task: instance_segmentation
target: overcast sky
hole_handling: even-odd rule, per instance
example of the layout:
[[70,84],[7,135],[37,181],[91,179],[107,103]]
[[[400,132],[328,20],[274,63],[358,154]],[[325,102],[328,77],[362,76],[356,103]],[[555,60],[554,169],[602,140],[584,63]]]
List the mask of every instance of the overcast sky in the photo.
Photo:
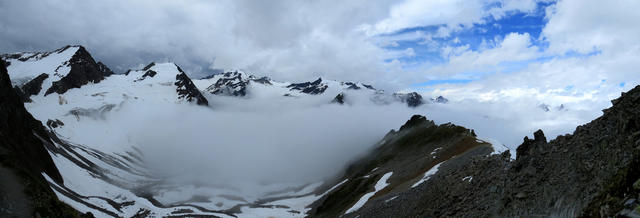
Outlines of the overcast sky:
[[205,75],[213,69],[242,69],[257,75],[266,75],[280,81],[306,81],[321,76],[329,79],[368,82],[386,89],[417,90],[428,95],[444,95],[453,100],[510,101],[526,98],[553,105],[572,104],[576,107],[606,108],[605,102],[638,84],[640,64],[640,12],[640,0],[603,1],[599,0],[542,1],[530,0],[440,0],[368,1],[364,0],[338,1],[201,1],[197,0],[177,1],[147,0],[134,1],[34,0],[0,1],[0,53],[27,51],[52,50],[68,44],[83,44],[96,58],[118,72],[142,66],[151,61],[172,61],[183,67],[193,78]]

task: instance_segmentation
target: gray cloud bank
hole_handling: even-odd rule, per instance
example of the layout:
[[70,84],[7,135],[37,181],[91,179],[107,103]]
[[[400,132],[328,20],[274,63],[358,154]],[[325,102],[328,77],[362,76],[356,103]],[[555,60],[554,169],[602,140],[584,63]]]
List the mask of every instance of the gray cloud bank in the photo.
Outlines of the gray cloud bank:
[[367,1],[334,2],[324,1],[128,1],[121,0],[113,1],[41,1],[28,0],[24,1],[0,1],[0,52],[10,52],[40,50],[52,50],[67,44],[81,44],[89,48],[95,57],[120,72],[132,67],[154,61],[174,61],[197,77],[210,73],[211,69],[241,68],[283,80],[304,80],[319,76],[348,80],[372,80],[386,73],[381,49],[366,40],[364,35],[354,31],[358,25],[382,19],[387,13],[391,1],[376,1],[375,5]]

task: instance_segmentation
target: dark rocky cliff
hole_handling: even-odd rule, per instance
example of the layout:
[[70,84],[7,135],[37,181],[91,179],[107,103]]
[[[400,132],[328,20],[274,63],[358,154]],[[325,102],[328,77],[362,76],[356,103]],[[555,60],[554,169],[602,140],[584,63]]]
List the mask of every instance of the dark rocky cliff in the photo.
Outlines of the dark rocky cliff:
[[176,67],[180,73],[176,75],[176,82],[173,84],[178,88],[176,88],[179,98],[183,98],[190,102],[195,101],[197,105],[201,105],[208,106],[209,105],[208,101],[201,93],[197,88],[192,81],[180,67],[176,65]]
[[5,62],[0,59],[0,178],[2,199],[0,199],[0,217],[78,217],[77,212],[58,200],[41,173],[45,173],[56,182],[63,183],[62,178],[45,147],[44,143],[52,143],[41,122],[33,118],[25,109],[21,99],[12,87],[6,68]]

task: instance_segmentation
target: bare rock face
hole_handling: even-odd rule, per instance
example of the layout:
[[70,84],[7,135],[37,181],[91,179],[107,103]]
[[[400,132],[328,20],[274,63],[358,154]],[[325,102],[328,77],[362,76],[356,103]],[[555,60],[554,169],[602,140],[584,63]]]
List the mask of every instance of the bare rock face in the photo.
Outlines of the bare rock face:
[[344,101],[345,95],[344,97],[344,93],[339,93],[339,94],[335,96],[333,100],[330,102],[333,103],[341,104],[341,105],[345,103]]
[[318,78],[318,79],[312,82],[296,83],[290,85],[286,87],[291,89],[291,91],[296,90],[307,94],[311,94],[314,95],[324,93],[324,92],[328,87],[326,84],[322,83],[322,78]]
[[342,82],[341,85],[347,86],[347,89],[357,90],[361,89],[358,85],[352,82]]
[[88,53],[84,47],[80,46],[79,47],[78,51],[73,55],[68,64],[71,68],[69,73],[58,81],[53,82],[51,87],[46,91],[45,95],[53,93],[63,94],[70,89],[74,88],[78,88],[89,83],[90,82],[97,83],[101,81],[105,78],[113,74],[111,70],[103,64],[94,60],[92,56]]
[[[207,87],[206,91],[212,94],[219,95],[234,96],[238,96],[242,97],[247,95],[247,86],[252,82],[261,84],[266,85],[272,85],[271,79],[268,77],[261,77],[259,78],[253,75],[248,76],[242,72],[236,71],[231,71],[222,73],[220,78],[215,83],[208,87]],[[211,78],[216,75],[214,75],[209,78]]]
[[421,105],[424,104],[423,99],[423,97],[419,94],[415,92],[410,92],[412,93],[394,93],[393,96],[400,101],[405,103],[410,107],[416,107]]
[[22,92],[28,97],[28,96],[37,95],[39,94],[42,88],[42,85],[45,79],[46,79],[50,76],[49,75],[45,73],[43,73],[38,76],[25,84],[21,87]]
[[1,183],[0,192],[3,197],[0,201],[0,217],[78,217],[77,212],[59,201],[42,174],[44,173],[57,183],[62,183],[63,179],[44,146],[52,143],[45,128],[27,112],[19,96],[14,92],[5,66],[5,62],[0,59],[0,172]]
[[222,77],[216,81],[216,83],[208,87],[206,90],[212,94],[220,95],[237,96],[246,96],[246,87],[248,84],[247,78],[243,78],[243,74],[236,71],[234,72],[228,72],[224,73]]
[[180,67],[176,66],[180,73],[181,74],[176,75],[176,82],[173,84],[177,86],[176,92],[177,91],[179,98],[183,98],[190,102],[194,101],[199,105],[208,105],[208,101],[201,93],[197,88],[192,81]]
[[49,119],[46,123],[46,124],[48,127],[54,129],[52,128],[57,128],[65,125],[64,124],[62,121],[61,121],[57,119],[53,120]]
[[372,90],[376,90],[372,85],[362,84],[365,88]]

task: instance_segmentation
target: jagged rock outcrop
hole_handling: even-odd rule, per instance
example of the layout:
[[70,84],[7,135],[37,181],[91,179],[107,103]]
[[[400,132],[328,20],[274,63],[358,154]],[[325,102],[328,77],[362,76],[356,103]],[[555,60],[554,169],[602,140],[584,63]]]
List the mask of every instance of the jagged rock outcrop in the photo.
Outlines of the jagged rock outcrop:
[[246,90],[247,82],[243,78],[243,74],[236,71],[234,72],[228,72],[224,73],[222,77],[217,80],[215,84],[213,84],[206,89],[206,91],[212,94],[222,95],[239,96],[246,96]]
[[62,178],[45,147],[44,143],[52,143],[41,122],[34,119],[26,110],[19,96],[14,92],[5,65],[4,61],[0,60],[0,179],[0,193],[2,197],[0,201],[0,217],[77,217],[79,213],[59,201],[42,174],[46,174],[57,183],[63,183]]
[[53,120],[49,119],[46,123],[47,126],[51,128],[57,128],[65,125],[64,124],[62,121],[61,121],[57,119]]
[[[398,189],[384,190],[374,196],[360,209],[353,213],[344,214],[345,208],[335,203],[351,205],[364,192],[360,186],[343,186],[316,204],[314,215],[328,217],[332,216],[357,217],[476,217],[591,217],[636,216],[640,191],[634,184],[640,184],[640,120],[640,85],[612,102],[614,106],[605,110],[602,116],[587,124],[578,127],[573,134],[564,135],[548,142],[541,130],[535,132],[533,139],[526,137],[517,150],[517,157],[514,161],[508,151],[498,155],[489,155],[491,150],[481,146],[473,147],[455,156],[443,159],[436,172],[425,181],[412,189]],[[419,166],[424,167],[426,162],[414,161],[399,165],[389,163],[385,154],[377,149],[371,155],[360,160],[350,167],[345,178],[359,182],[364,172],[375,167],[396,173]],[[420,137],[415,137],[416,132],[422,132],[424,138],[438,135],[414,127],[390,133],[380,144],[388,144],[389,135],[397,137],[396,141],[404,141],[403,145],[393,151],[393,155],[409,159],[425,158],[429,150],[418,150]],[[422,119],[412,117],[408,123],[424,123]],[[452,141],[451,136],[445,136],[442,141]],[[393,175],[390,180],[392,186],[394,182]]]
[[410,92],[412,93],[394,93],[393,96],[398,100],[402,102],[407,104],[410,107],[416,107],[421,105],[424,104],[423,99],[423,97],[419,94],[415,92]]
[[25,84],[21,87],[21,89],[25,96],[28,97],[34,95],[38,95],[42,89],[42,85],[45,79],[46,79],[50,76],[49,75],[45,73],[43,73],[38,76]]
[[318,79],[312,82],[296,83],[291,84],[287,86],[288,89],[289,87],[291,91],[296,90],[300,91],[307,94],[312,94],[314,95],[323,93],[328,87],[326,84],[322,83],[322,78],[318,78]]
[[75,46],[79,48],[67,64],[71,68],[69,73],[58,81],[54,81],[49,89],[44,94],[47,95],[53,93],[63,94],[70,89],[74,88],[78,88],[89,83],[89,82],[96,83],[113,74],[113,73],[110,69],[100,62],[96,62],[91,55],[87,52],[85,48],[81,46]]
[[373,86],[365,84],[362,84],[363,86],[364,87],[371,90],[376,90]]
[[351,89],[356,90],[362,89],[358,86],[357,85],[357,84],[350,82],[342,82],[341,85],[346,86],[347,86],[347,89]]
[[[247,93],[247,87],[250,82],[254,82],[259,83],[265,85],[272,85],[271,80],[267,77],[262,77],[258,78],[252,75],[248,76],[241,72],[237,71],[231,71],[220,74],[220,78],[213,84],[206,88],[206,91],[212,94],[220,95],[235,96],[245,96]],[[217,75],[214,75],[210,78],[213,78]]]
[[332,99],[331,103],[343,104],[345,103],[344,101],[344,97],[345,99],[344,93],[339,93],[339,94],[335,96],[333,100]]
[[180,67],[176,65],[177,69],[181,73],[176,75],[176,81],[174,84],[177,88],[176,90],[180,99],[186,99],[189,103],[194,101],[199,105],[203,105],[208,106],[208,101],[201,93],[197,88],[192,81]]

